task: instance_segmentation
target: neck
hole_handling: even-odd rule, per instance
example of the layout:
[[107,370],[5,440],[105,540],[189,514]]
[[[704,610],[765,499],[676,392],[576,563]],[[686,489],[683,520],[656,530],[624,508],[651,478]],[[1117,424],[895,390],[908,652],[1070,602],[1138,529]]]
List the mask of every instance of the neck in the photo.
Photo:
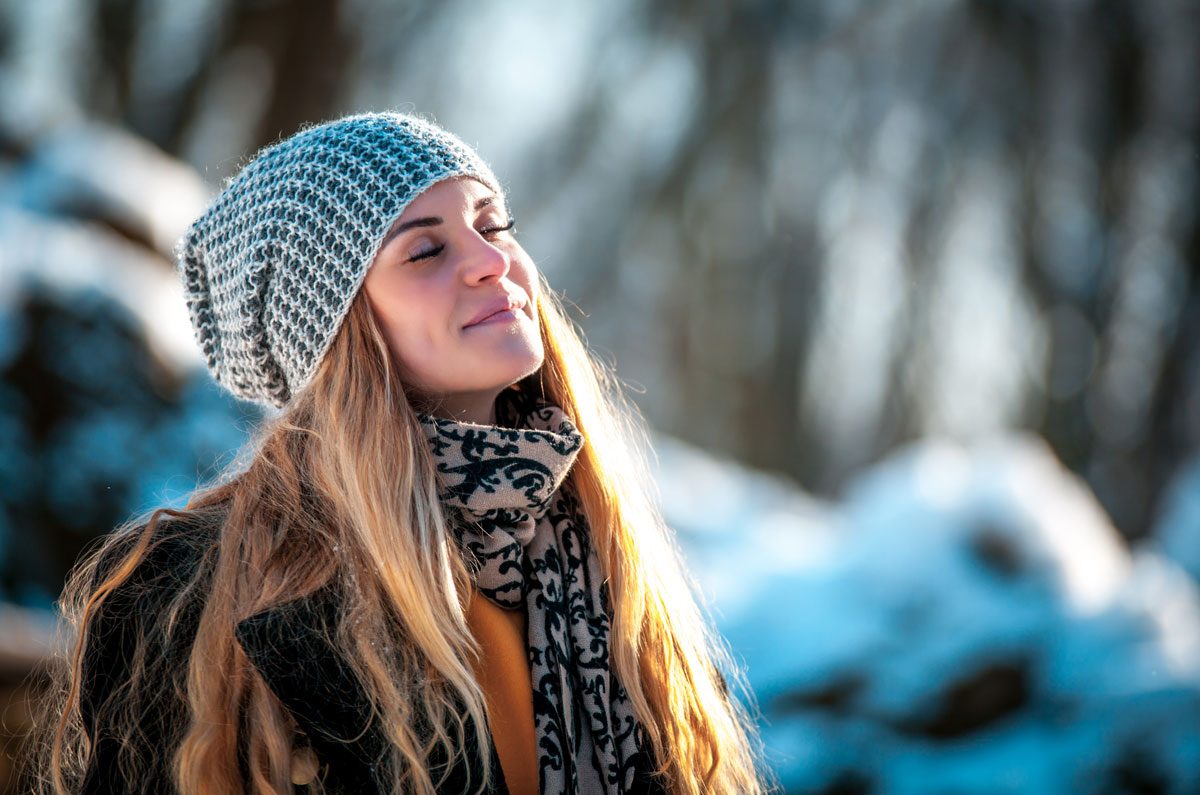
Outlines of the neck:
[[439,418],[448,419],[460,422],[484,425],[496,425],[495,401],[499,390],[489,391],[480,393],[467,393],[443,395],[433,401],[428,413]]

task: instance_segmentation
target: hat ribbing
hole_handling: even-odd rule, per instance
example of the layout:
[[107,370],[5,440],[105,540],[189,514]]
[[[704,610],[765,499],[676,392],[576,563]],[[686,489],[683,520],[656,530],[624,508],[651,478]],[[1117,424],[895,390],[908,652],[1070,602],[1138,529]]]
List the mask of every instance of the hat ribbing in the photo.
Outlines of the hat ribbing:
[[181,238],[175,251],[194,334],[216,382],[240,398],[281,408],[308,384],[335,336],[387,231],[411,200],[437,182],[455,176],[474,176],[502,195],[502,187],[487,164],[464,142],[430,121],[402,113],[369,113],[349,116],[307,128],[260,151],[224,188]]

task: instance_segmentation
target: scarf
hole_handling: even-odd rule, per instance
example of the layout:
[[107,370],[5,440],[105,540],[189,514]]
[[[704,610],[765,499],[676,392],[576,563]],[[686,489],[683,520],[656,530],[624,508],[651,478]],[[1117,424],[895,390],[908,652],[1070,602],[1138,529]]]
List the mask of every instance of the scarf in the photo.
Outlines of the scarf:
[[531,671],[541,793],[615,795],[632,791],[636,774],[648,765],[646,737],[634,714],[629,696],[610,669],[608,643],[612,608],[585,517],[573,492],[562,485],[585,439],[561,408],[511,386],[496,399],[497,425],[482,425],[418,414],[427,435],[441,481],[440,497],[454,519],[456,537],[480,593],[503,608],[527,610],[527,652]]

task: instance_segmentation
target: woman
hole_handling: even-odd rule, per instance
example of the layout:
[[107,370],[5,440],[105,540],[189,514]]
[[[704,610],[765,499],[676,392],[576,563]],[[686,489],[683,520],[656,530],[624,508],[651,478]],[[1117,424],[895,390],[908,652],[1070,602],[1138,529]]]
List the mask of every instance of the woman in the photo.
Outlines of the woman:
[[752,793],[762,791],[757,743],[749,716],[726,689],[723,667],[747,690],[720,639],[700,610],[676,547],[656,510],[640,449],[645,439],[613,376],[591,358],[557,300],[516,238],[501,184],[475,151],[428,119],[386,112],[351,116],[308,128],[264,150],[232,178],[176,249],[195,334],[216,381],[239,397],[281,409],[257,431],[248,461],[192,497],[185,510],[158,509],[111,534],[73,573],[61,604],[78,632],[72,655],[64,663],[42,772],[43,788],[56,791],[284,792],[300,785],[326,792]]

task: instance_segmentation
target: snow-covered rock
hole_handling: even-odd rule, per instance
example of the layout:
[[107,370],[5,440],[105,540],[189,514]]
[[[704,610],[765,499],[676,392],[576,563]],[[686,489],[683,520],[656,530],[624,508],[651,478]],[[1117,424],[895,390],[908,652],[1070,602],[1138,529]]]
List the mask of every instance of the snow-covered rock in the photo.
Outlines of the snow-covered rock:
[[245,441],[247,422],[259,413],[222,393],[208,375],[195,342],[169,249],[189,219],[203,211],[208,191],[196,173],[124,133],[100,124],[62,124],[38,140],[25,158],[9,163],[0,178],[0,599],[48,609],[83,544],[137,512],[162,504],[176,505]]
[[789,792],[998,793],[1186,792],[1200,777],[1200,592],[1176,562],[1145,549],[1131,555],[1086,485],[1059,464],[1044,441],[1015,435],[968,448],[934,440],[915,443],[860,474],[845,491],[841,506],[820,505],[772,480],[750,477],[671,440],[660,441],[663,505],[704,587],[718,596],[717,622],[747,674],[762,713],[769,757]]

